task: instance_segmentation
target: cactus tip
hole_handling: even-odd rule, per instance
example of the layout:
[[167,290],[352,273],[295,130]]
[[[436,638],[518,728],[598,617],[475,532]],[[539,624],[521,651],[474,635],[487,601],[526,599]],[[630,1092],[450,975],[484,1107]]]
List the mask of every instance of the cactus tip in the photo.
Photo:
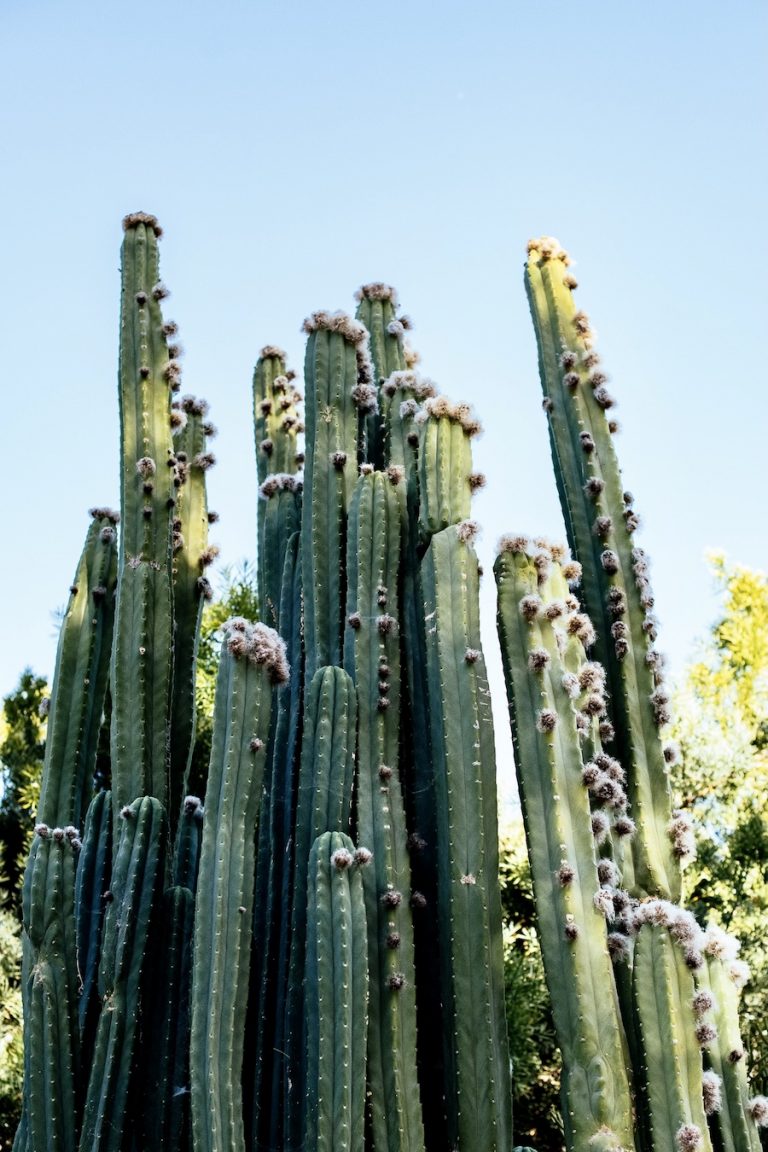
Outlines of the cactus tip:
[[124,232],[142,225],[152,229],[159,239],[162,235],[162,229],[155,215],[140,211],[138,212],[130,213],[125,216],[122,221],[122,225]]

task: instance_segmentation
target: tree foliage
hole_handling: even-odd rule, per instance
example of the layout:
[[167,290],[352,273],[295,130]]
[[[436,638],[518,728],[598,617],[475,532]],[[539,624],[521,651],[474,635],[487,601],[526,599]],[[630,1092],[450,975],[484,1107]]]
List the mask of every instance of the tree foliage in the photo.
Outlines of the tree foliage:
[[20,919],[20,888],[34,817],[38,802],[44,754],[45,721],[41,714],[41,704],[47,694],[47,681],[27,668],[21,674],[17,688],[4,699],[0,739],[0,888],[2,899]]

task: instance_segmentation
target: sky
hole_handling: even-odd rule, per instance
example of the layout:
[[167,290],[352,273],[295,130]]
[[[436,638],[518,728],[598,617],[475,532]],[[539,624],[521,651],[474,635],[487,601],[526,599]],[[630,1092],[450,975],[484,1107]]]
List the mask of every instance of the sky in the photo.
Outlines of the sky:
[[484,644],[494,692],[499,769],[508,790],[512,761],[494,620],[493,557],[496,540],[506,530],[563,538],[522,275],[526,240],[544,234],[555,235],[575,259],[579,302],[592,319],[623,429],[616,448],[645,526],[640,541],[651,555],[662,646],[678,676],[718,612],[705,553],[722,549],[733,562],[768,568],[768,419],[765,398],[766,163],[768,10],[762,2],[697,0],[486,2],[413,0],[407,5],[281,0],[53,2],[5,0],[0,9],[0,102],[2,258],[0,262],[0,391],[4,431],[0,476],[4,561],[0,568],[0,695],[12,690],[24,666],[50,676],[55,654],[54,613],[65,601],[93,504],[119,504],[117,358],[121,217],[134,209],[154,212],[162,224],[161,268],[186,350],[183,389],[207,397],[219,434],[209,488],[223,564],[255,557],[257,489],[250,402],[252,367],[263,343],[278,343],[302,369],[301,320],[315,308],[354,308],[354,288],[376,278],[397,285],[426,372],[454,400],[470,400],[486,429],[474,455],[489,484],[475,502],[482,533]]

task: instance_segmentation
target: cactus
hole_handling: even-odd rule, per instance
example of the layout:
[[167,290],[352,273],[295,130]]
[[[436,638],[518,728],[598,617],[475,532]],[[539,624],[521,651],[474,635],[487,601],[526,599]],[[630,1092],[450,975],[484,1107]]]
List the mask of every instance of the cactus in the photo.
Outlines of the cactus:
[[306,1152],[363,1152],[365,1145],[365,1060],[367,970],[365,909],[360,871],[360,855],[349,838],[341,833],[325,832],[314,841],[308,864],[307,967],[308,1094]]
[[194,925],[195,964],[193,970],[191,1044],[191,1094],[194,1149],[221,1152],[245,1147],[240,1084],[248,987],[255,848],[254,842],[271,711],[272,684],[283,682],[288,676],[284,645],[271,629],[236,618],[229,622],[217,680],[214,720],[214,735],[206,796],[206,809]]
[[[564,603],[570,592],[560,567],[545,550],[536,548],[523,538],[508,539],[495,567],[499,593],[499,630],[509,695],[515,752],[538,914],[537,921],[563,1061],[563,1115],[571,1147],[584,1149],[599,1131],[612,1132],[618,1145],[633,1148],[632,1105],[623,1034],[609,955],[605,908],[613,917],[612,888],[600,879],[588,786],[596,760],[583,759],[572,693],[579,690],[578,671],[587,667],[582,641],[570,629],[584,625]],[[614,815],[623,796],[619,782],[606,777],[614,786],[608,803],[596,810]]]
[[137,1020],[137,1007],[151,924],[163,875],[166,834],[165,812],[154,797],[141,797],[120,811],[118,836],[104,928],[98,979],[98,989],[101,1007],[85,1103],[79,1149],[119,1152],[127,1122],[126,1109]]
[[[194,680],[202,602],[210,593],[206,473],[212,461],[206,403],[182,397],[176,326],[162,317],[156,218],[137,212],[124,220],[119,388],[121,420],[121,537],[115,563],[115,515],[96,508],[59,643],[38,827],[24,884],[25,1088],[16,1151],[153,1149],[164,1152],[343,1150],[509,1152],[513,1141],[504,1007],[493,728],[479,627],[479,577],[470,500],[484,479],[472,470],[471,439],[480,428],[467,404],[453,404],[417,374],[393,288],[376,282],[359,289],[357,316],[316,311],[306,322],[306,469],[299,476],[300,393],[278,347],[263,347],[253,378],[258,485],[258,577],[263,623],[228,622],[221,655],[205,806],[186,792],[195,737]],[[526,281],[534,316],[556,474],[572,548],[584,574],[555,545],[510,536],[497,561],[500,630],[545,966],[563,1058],[563,1118],[568,1148],[594,1152],[755,1152],[768,1101],[750,1097],[738,1031],[737,986],[744,973],[715,929],[704,934],[680,905],[681,867],[692,841],[686,817],[671,810],[663,729],[668,712],[645,557],[632,540],[638,520],[615,461],[611,399],[561,248],[546,239],[530,245]]]

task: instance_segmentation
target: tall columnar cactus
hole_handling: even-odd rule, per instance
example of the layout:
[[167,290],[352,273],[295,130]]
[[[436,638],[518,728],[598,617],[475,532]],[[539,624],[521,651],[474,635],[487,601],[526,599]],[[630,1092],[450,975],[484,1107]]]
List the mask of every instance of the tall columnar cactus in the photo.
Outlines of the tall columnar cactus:
[[535,548],[524,538],[508,538],[495,565],[499,591],[499,630],[510,703],[516,761],[538,913],[537,921],[563,1061],[563,1116],[571,1147],[576,1149],[600,1147],[634,1149],[632,1107],[623,1033],[608,946],[606,915],[614,916],[612,880],[617,880],[613,864],[599,859],[592,825],[589,780],[594,794],[602,789],[609,799],[593,810],[606,822],[622,821],[622,784],[596,765],[604,761],[583,759],[573,695],[595,667],[587,663],[581,638],[586,624],[566,603],[569,593],[565,577],[548,550]]
[[634,535],[639,523],[631,495],[623,489],[613,441],[618,426],[611,414],[615,401],[608,390],[588,318],[572,299],[575,282],[568,271],[568,257],[554,240],[531,242],[525,278],[538,342],[540,369],[557,480],[571,549],[584,571],[583,590],[585,607],[596,629],[596,656],[606,669],[617,756],[626,769],[628,794],[638,819],[638,835],[633,839],[634,893],[680,900],[680,866],[669,831],[671,816],[669,768],[659,730],[668,719],[668,696],[662,684],[662,659],[653,646],[657,630],[646,555],[635,545]]
[[174,621],[172,594],[172,530],[176,498],[176,460],[171,439],[170,394],[180,381],[179,358],[171,356],[159,301],[169,294],[159,278],[158,239],[161,231],[155,218],[139,212],[124,220],[120,346],[120,412],[122,437],[120,571],[111,673],[113,708],[111,751],[113,789],[117,812],[140,795],[153,795],[166,807],[169,796],[169,766]]
[[[297,451],[297,436],[303,429],[298,410],[302,395],[293,383],[295,373],[286,369],[284,352],[272,344],[262,349],[254,371],[253,384],[254,421],[259,495],[266,500],[276,492],[292,489],[288,479],[294,476],[303,462],[303,455]],[[258,591],[262,614],[266,623],[276,628],[280,596],[281,563],[277,549],[265,539],[268,509],[276,509],[260,500],[257,507],[258,563]],[[285,513],[285,501],[280,499],[281,512]]]
[[[544,957],[564,1064],[564,1118],[569,1148],[582,1149],[590,1128],[619,1100],[614,1080],[622,1065],[616,1055],[605,1065],[611,1075],[594,1078],[609,1042],[603,1034],[588,1097],[573,1091],[591,1075],[574,1077],[597,1024],[621,1036],[615,1005],[620,1005],[634,1087],[635,1132],[626,1132],[627,1105],[592,1137],[589,1147],[637,1148],[643,1152],[703,1152],[713,1146],[733,1146],[733,1139],[755,1140],[754,1120],[763,1117],[763,1103],[747,1104],[745,1083],[730,1095],[735,1107],[733,1119],[721,1107],[715,1003],[706,986],[705,938],[690,913],[668,899],[680,897],[680,864],[693,850],[690,822],[683,812],[671,812],[668,769],[673,753],[662,745],[659,731],[669,719],[660,656],[651,645],[657,636],[645,554],[632,543],[637,521],[629,494],[623,492],[611,438],[617,426],[604,415],[612,406],[585,314],[575,311],[567,258],[554,240],[530,244],[526,278],[536,329],[555,468],[569,536],[583,571],[581,597],[597,622],[591,623],[553,565],[565,552],[517,536],[505,540],[496,566],[499,589],[499,622]],[[588,1012],[569,1013],[567,1004],[593,982],[601,997]],[[606,660],[607,670],[577,654],[574,637]],[[736,1013],[732,996],[719,1027],[734,1036]],[[594,903],[609,921],[607,935],[585,899],[596,879]],[[569,958],[582,966],[582,976],[566,982],[558,977]]]
[[75,857],[81,845],[75,827],[49,829],[48,825],[38,822],[25,875],[23,893],[24,941],[24,998],[26,1053],[24,1100],[29,1148],[76,1149],[80,1093],[79,1034],[77,1014],[78,974],[76,960],[74,908]]
[[104,926],[98,980],[101,1007],[88,1083],[79,1148],[83,1152],[119,1152],[127,1125],[127,1103],[138,1017],[137,1006],[153,916],[162,882],[166,841],[165,815],[162,806],[154,797],[140,797],[119,812],[119,831]]
[[45,758],[37,819],[52,826],[74,825],[81,828],[92,792],[97,747],[108,674],[114,619],[114,602],[117,572],[116,525],[119,516],[108,509],[94,508],[83,551],[72,586],[59,638],[52,696],[49,705]]
[[208,543],[209,518],[205,477],[215,458],[208,448],[208,441],[215,433],[215,427],[207,420],[208,406],[206,401],[187,395],[172,405],[171,419],[175,457],[175,480],[180,482],[177,490],[175,515],[172,527],[174,628],[173,659],[173,693],[171,710],[169,816],[174,830],[181,815],[182,800],[188,791],[189,765],[194,745],[195,715],[195,669],[203,607],[212,594],[209,583],[203,572],[216,553]]
[[347,835],[328,831],[315,840],[309,857],[308,876],[307,967],[308,1094],[306,1152],[363,1152],[365,1145],[365,1073],[367,976],[365,911],[360,870],[370,854],[361,855]]
[[358,839],[373,851],[373,862],[363,875],[368,930],[369,1012],[367,1075],[368,1091],[382,1106],[370,1110],[373,1148],[418,1152],[423,1146],[423,1126],[416,1068],[416,1013],[413,932],[409,895],[410,875],[404,805],[399,770],[400,715],[400,656],[398,588],[401,535],[400,507],[394,489],[400,482],[399,473],[372,472],[361,476],[355,490],[349,517],[347,619],[345,662],[357,688],[359,716],[356,810]]
[[364,327],[341,313],[316,312],[303,323],[308,336],[305,366],[306,390],[306,418],[305,489],[302,511],[302,540],[305,598],[304,602],[307,678],[325,664],[342,665],[346,545],[346,518],[357,474],[359,433],[367,415],[377,407],[376,391],[371,382],[371,369],[367,351],[367,337]]
[[273,630],[237,618],[229,621],[217,680],[213,743],[206,795],[206,809],[194,925],[195,958],[192,994],[191,1078],[193,1136],[195,1149],[222,1152],[245,1148],[240,1083],[248,989],[256,827],[270,720],[272,685],[283,682],[288,675],[284,644]]
[[498,824],[493,731],[490,702],[479,631],[479,571],[472,541],[477,525],[464,520],[433,535],[422,564],[431,727],[437,815],[438,893],[444,1019],[443,1039],[450,1138],[461,1147],[502,1151],[511,1144],[511,1115],[501,942],[501,912],[498,885]]

